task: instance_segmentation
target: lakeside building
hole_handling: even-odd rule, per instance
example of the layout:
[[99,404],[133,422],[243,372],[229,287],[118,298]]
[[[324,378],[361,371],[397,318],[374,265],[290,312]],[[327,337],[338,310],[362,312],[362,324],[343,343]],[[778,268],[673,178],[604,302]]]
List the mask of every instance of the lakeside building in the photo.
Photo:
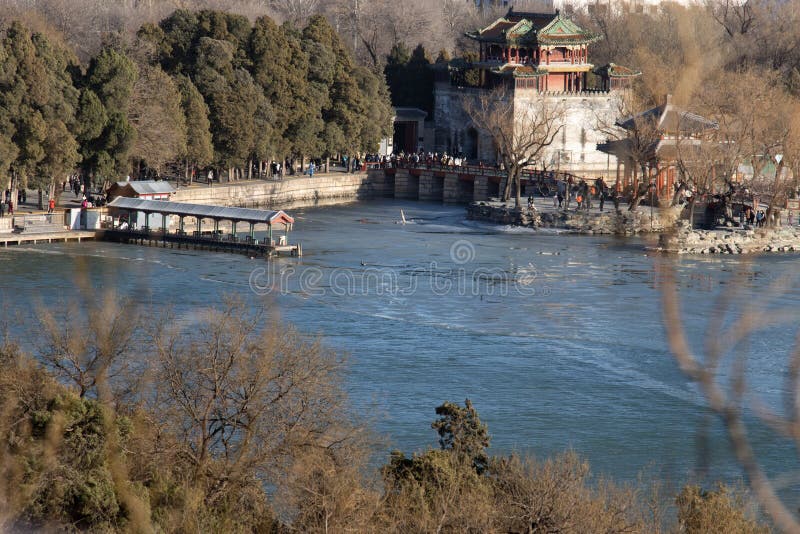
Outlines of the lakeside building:
[[513,107],[534,109],[546,102],[564,108],[563,126],[554,143],[546,149],[536,167],[582,175],[610,177],[617,164],[613,154],[598,151],[597,145],[606,141],[602,127],[616,123],[619,106],[619,96],[640,73],[612,63],[598,68],[590,62],[588,45],[599,39],[599,35],[583,29],[559,11],[552,13],[517,12],[512,8],[505,15],[485,27],[465,34],[478,46],[477,59],[470,62],[463,59],[453,61],[445,68],[437,69],[435,87],[435,151],[462,154],[467,158],[490,164],[498,162],[497,149],[489,136],[475,128],[464,108],[465,100],[478,97],[502,84],[507,88]]
[[[672,101],[671,95],[667,95],[664,104],[616,121],[617,125],[628,133],[628,137],[603,143],[598,147],[601,151],[614,155],[617,162],[615,177],[619,190],[638,190],[639,183],[654,184],[658,197],[666,197],[670,195],[679,173],[679,159],[690,162],[705,157],[701,149],[704,143],[708,143],[708,133],[719,128],[717,123],[678,107]],[[711,183],[715,181],[712,176]]]
[[143,180],[141,181],[123,181],[117,182],[110,186],[108,192],[108,196],[109,202],[118,197],[138,198],[145,200],[169,200],[171,195],[175,193],[175,189],[170,182],[166,181]]

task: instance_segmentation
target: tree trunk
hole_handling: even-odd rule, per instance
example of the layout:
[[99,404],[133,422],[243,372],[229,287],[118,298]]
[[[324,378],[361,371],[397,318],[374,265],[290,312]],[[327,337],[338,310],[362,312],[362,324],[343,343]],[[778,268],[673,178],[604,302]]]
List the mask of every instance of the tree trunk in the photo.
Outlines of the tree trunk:
[[510,198],[511,194],[512,176],[512,167],[509,165],[505,165],[507,172],[506,182],[503,193],[502,198],[502,202],[507,202]]
[[[635,211],[642,199],[646,197],[648,192],[650,178],[645,165],[641,165],[642,177],[642,181],[636,183],[636,189],[632,193],[632,197],[629,206],[629,211]],[[647,182],[646,187],[642,187],[645,179]]]
[[780,178],[782,173],[784,161],[782,158],[776,167],[774,182],[773,193],[765,215],[767,226],[772,227],[779,226],[780,209],[778,203],[783,199],[784,193],[783,187],[781,187]]
[[42,210],[44,209],[44,192],[42,188],[38,188],[38,204],[37,209]]

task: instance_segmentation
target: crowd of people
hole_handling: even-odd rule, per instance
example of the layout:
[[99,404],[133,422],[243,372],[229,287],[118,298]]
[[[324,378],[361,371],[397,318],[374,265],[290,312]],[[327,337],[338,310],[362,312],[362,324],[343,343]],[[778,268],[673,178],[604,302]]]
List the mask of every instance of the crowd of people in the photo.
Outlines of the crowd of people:
[[[378,163],[381,168],[416,167],[424,166],[429,168],[434,167],[461,167],[467,165],[467,158],[461,154],[453,155],[446,152],[427,152],[421,150],[417,152],[406,153],[402,151],[398,153],[394,153],[390,155],[373,155],[367,156],[366,161],[369,163]],[[479,166],[484,166],[479,161]]]

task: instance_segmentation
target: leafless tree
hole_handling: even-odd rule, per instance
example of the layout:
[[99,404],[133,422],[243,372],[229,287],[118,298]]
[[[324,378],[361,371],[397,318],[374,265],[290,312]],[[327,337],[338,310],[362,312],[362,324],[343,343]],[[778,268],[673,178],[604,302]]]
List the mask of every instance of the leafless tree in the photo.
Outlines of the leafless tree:
[[135,350],[135,336],[140,323],[138,313],[125,299],[119,299],[113,291],[108,291],[99,297],[94,296],[75,302],[56,311],[50,308],[40,307],[39,314],[42,335],[39,344],[39,355],[45,366],[58,378],[75,386],[81,397],[88,395],[98,396],[101,383],[107,385],[126,372]]
[[714,20],[723,27],[728,36],[743,35],[749,32],[755,21],[752,0],[707,0],[706,4]]
[[359,433],[351,423],[341,379],[343,359],[314,340],[306,341],[292,328],[266,319],[261,312],[248,312],[241,302],[230,301],[222,308],[205,312],[190,338],[181,327],[166,327],[172,321],[160,321],[154,328],[154,375],[159,377],[155,393],[143,398],[146,410],[167,435],[174,436],[176,460],[186,465],[192,487],[203,488],[205,503],[224,501],[228,490],[252,479],[277,482],[281,473],[291,469],[294,460],[313,451],[334,452],[348,444]]
[[648,108],[651,102],[632,91],[625,91],[617,96],[616,102],[617,110],[609,117],[598,117],[598,127],[607,137],[617,158],[622,160],[633,167],[633,172],[639,171],[638,180],[634,180],[633,188],[630,193],[629,211],[635,211],[641,202],[650,191],[650,164],[654,161],[655,151],[662,136],[658,123],[660,116],[656,108]]
[[309,17],[319,12],[320,4],[320,0],[268,0],[268,6],[285,19],[297,23],[301,23]]
[[539,93],[522,101],[516,99],[514,91],[506,85],[501,85],[494,89],[472,93],[465,96],[463,100],[464,109],[475,127],[489,137],[494,143],[508,176],[503,195],[503,201],[509,200],[513,188],[515,196],[515,205],[518,210],[521,204],[521,191],[520,182],[522,170],[539,159],[546,148],[552,144],[564,126],[565,113],[561,102]]
[[749,432],[753,425],[745,416],[746,410],[752,410],[761,421],[778,434],[800,445],[800,344],[796,344],[788,353],[783,410],[779,411],[762,401],[747,385],[746,372],[748,355],[745,349],[748,339],[767,327],[796,325],[796,310],[785,308],[770,308],[770,313],[764,313],[763,308],[785,291],[795,280],[780,279],[744,308],[738,291],[748,275],[748,266],[743,266],[738,270],[739,276],[719,298],[715,304],[715,311],[708,322],[704,348],[699,351],[695,350],[689,340],[681,311],[678,275],[672,261],[668,259],[660,263],[663,314],[669,346],[682,371],[697,384],[707,404],[724,424],[735,455],[747,476],[748,482],[756,498],[779,530],[786,532],[800,532],[800,521],[778,495],[774,481],[769,478],[763,469]]

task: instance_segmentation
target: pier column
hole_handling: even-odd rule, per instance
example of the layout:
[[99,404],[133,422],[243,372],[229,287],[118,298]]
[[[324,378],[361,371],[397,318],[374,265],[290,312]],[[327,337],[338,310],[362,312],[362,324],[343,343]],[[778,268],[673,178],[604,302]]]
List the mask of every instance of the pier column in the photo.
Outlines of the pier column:
[[419,198],[419,177],[412,175],[408,169],[403,169],[397,168],[395,176],[395,198],[400,199],[411,199],[415,200]]
[[164,213],[162,213],[162,232],[166,237],[167,229],[166,218],[166,214]]
[[179,230],[182,236],[185,232],[184,231],[184,216],[179,216]]
[[202,218],[198,216],[197,218],[196,216],[197,222],[197,235],[200,236],[202,235]]
[[488,178],[485,176],[476,176],[474,182],[473,197],[473,201],[484,201],[488,200]]
[[254,241],[254,227],[255,227],[254,223],[250,223],[250,229],[249,234],[251,242],[253,239]]
[[235,239],[237,230],[236,231],[237,225],[237,221],[233,220],[232,223],[232,235]]
[[424,171],[419,177],[419,200],[430,200],[441,201],[443,200],[444,178],[436,175],[433,171]]
[[444,202],[471,202],[474,196],[472,181],[462,180],[457,173],[449,172],[444,175]]

